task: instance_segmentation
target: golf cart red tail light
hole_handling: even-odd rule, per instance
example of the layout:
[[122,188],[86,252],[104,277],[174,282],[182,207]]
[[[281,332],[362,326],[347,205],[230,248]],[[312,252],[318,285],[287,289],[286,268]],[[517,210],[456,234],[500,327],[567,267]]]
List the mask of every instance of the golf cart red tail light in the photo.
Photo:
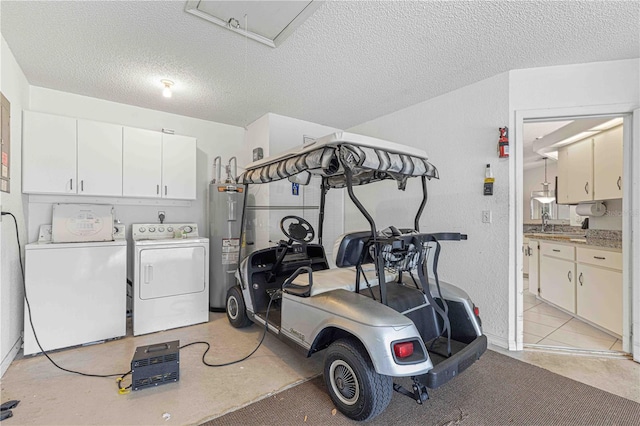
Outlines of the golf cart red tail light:
[[408,357],[412,355],[414,351],[414,346],[413,342],[401,342],[403,343],[398,343],[394,344],[394,352],[397,358],[401,358],[400,359]]
[[480,316],[479,313],[479,308],[476,306],[474,306],[473,311],[475,316],[479,317]]

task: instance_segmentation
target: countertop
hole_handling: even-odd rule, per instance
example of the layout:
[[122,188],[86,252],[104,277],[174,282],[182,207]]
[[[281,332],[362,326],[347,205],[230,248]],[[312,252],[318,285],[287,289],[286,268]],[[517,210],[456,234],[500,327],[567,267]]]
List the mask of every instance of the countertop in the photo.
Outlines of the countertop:
[[607,248],[621,250],[622,248],[622,240],[616,239],[601,238],[586,236],[583,234],[555,234],[533,233],[525,233],[523,237],[533,240],[553,241],[555,243],[560,243],[583,246],[588,246],[600,248]]

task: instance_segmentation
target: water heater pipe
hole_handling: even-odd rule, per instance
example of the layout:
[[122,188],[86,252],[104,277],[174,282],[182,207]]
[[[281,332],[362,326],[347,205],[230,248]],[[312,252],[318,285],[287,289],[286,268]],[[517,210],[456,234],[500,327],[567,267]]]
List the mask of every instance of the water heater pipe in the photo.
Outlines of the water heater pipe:
[[221,176],[221,156],[218,156],[214,158],[213,166],[214,172],[213,170],[214,175],[212,180],[211,183],[215,183],[220,182]]
[[[233,183],[237,183],[237,158],[234,156],[229,159],[228,166],[229,176],[232,184]],[[231,169],[231,164],[233,161],[233,169]]]

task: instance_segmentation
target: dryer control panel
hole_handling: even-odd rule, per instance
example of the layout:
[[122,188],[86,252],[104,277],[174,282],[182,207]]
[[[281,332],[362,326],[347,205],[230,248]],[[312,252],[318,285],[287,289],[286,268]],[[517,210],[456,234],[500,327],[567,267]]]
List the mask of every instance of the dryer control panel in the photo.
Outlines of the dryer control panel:
[[132,236],[133,240],[156,240],[163,239],[186,238],[190,238],[199,237],[198,231],[198,227],[196,223],[167,223],[163,224],[155,223],[149,224],[132,224]]

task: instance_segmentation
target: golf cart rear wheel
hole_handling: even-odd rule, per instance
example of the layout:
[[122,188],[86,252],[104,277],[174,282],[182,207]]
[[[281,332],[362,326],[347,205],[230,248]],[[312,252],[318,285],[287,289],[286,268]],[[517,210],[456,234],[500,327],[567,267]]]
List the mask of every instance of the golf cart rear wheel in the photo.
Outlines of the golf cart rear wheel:
[[372,419],[384,411],[391,399],[393,391],[392,378],[376,372],[365,349],[360,342],[353,338],[339,339],[328,347],[324,362],[324,379],[330,396],[337,408],[346,416],[354,420],[360,421]]
[[226,300],[226,311],[227,317],[232,326],[236,328],[242,328],[251,324],[251,320],[248,318],[241,290],[239,286],[234,286],[228,289]]

